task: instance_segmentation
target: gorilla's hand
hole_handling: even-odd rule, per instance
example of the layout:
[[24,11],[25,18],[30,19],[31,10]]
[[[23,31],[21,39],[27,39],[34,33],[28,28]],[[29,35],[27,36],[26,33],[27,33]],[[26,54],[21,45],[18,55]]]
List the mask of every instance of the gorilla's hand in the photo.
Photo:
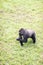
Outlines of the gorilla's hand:
[[20,41],[20,38],[15,39],[18,41]]

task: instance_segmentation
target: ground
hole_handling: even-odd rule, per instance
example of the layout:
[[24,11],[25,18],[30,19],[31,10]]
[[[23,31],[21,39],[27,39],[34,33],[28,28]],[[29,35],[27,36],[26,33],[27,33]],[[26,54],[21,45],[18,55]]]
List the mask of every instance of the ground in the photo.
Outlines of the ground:
[[[0,0],[0,65],[43,65],[43,0]],[[25,46],[21,47],[19,42],[17,41],[16,40],[17,36],[18,38],[18,30],[21,28],[31,29],[34,30],[36,32],[36,36],[37,40],[36,38],[36,44],[33,44],[31,39],[28,39],[28,42],[23,45]]]

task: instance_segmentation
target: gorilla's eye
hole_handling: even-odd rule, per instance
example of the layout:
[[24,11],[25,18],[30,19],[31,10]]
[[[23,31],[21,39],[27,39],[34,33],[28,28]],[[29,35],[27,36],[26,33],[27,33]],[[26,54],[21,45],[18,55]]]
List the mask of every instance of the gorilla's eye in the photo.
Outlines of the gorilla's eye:
[[23,35],[23,33],[21,32],[19,32],[19,35]]

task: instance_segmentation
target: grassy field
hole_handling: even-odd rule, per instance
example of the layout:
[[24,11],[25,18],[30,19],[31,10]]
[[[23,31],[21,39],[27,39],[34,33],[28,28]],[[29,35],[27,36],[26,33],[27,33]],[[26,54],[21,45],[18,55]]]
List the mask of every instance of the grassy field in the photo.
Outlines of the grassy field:
[[[43,65],[43,0],[0,0],[0,65]],[[36,44],[33,44],[31,39],[28,39],[28,42],[25,44],[23,45],[25,46],[21,47],[19,42],[17,41],[16,40],[17,36],[18,38],[18,30],[21,28],[32,29],[36,32],[36,36],[37,40],[36,38]]]

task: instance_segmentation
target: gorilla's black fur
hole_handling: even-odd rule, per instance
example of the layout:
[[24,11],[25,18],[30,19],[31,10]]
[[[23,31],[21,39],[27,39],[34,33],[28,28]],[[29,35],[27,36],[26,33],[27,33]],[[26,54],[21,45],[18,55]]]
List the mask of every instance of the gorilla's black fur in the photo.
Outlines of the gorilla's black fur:
[[27,29],[29,30],[22,28],[19,30],[19,38],[17,38],[18,42],[19,40],[22,47],[23,46],[23,42],[26,43],[28,39],[28,38],[32,38],[34,44],[36,41],[36,35],[34,31],[32,30],[31,30]]

